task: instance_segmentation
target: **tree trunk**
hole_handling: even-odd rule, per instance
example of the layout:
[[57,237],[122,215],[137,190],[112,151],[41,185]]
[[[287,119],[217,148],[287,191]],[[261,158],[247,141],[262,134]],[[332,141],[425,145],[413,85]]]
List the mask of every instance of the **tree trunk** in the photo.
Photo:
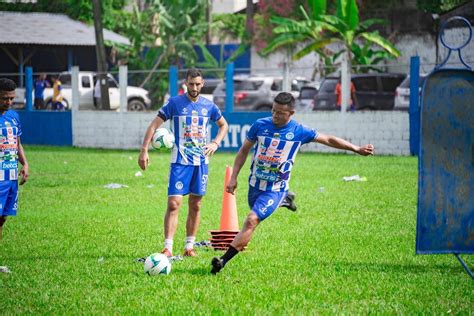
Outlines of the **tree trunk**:
[[105,49],[103,34],[102,19],[100,0],[92,0],[93,8],[94,20],[96,43],[97,67],[97,80],[99,80],[101,93],[100,108],[107,110],[110,110],[110,106],[109,93],[108,94],[109,87],[107,77],[107,69]]
[[207,24],[206,39],[206,44],[209,45],[211,44],[211,29],[212,17],[211,13],[212,9],[212,2],[211,0],[207,0],[206,9],[206,20]]
[[351,68],[350,51],[346,47],[346,51],[343,55],[342,65],[341,70],[341,91],[342,95],[341,106],[341,112],[344,113],[348,108],[350,104],[351,94],[350,90],[351,80]]
[[253,22],[254,10],[253,1],[251,0],[247,0],[246,15],[246,33],[250,41],[253,37]]

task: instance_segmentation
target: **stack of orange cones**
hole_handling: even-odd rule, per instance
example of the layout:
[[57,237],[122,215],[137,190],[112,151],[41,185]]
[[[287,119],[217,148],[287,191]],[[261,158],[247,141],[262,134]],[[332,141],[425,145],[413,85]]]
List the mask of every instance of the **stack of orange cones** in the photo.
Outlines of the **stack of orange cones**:
[[226,187],[231,177],[232,173],[232,167],[226,166],[226,171],[223,196],[221,217],[220,222],[220,230],[210,230],[211,237],[210,241],[212,246],[215,250],[227,250],[227,249],[234,238],[239,232],[238,218],[237,211],[236,199],[235,195],[230,193],[226,192]]

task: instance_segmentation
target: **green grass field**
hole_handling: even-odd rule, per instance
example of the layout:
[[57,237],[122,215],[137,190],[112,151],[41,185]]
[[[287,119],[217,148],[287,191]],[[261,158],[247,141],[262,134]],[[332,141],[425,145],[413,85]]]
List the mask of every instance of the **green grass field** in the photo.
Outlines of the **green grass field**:
[[[199,257],[175,262],[171,274],[165,277],[149,277],[143,273],[143,265],[133,260],[161,250],[163,246],[163,216],[165,212],[169,154],[151,152],[151,167],[140,177],[136,177],[138,152],[26,146],[31,176],[29,182],[21,188],[19,214],[7,221],[0,247],[0,265],[7,265],[13,273],[0,273],[0,314],[191,314],[358,314],[362,313],[405,314],[472,314],[474,310],[474,284],[453,255],[415,256],[417,181],[417,159],[412,157],[363,157],[348,155],[299,154],[292,176],[291,189],[297,192],[298,211],[294,213],[281,208],[259,226],[247,250],[236,256],[217,277],[209,274],[211,258],[222,253],[209,249],[198,249]],[[232,165],[234,154],[217,154],[211,160],[208,194],[203,201],[201,227],[196,241],[209,239],[208,230],[219,228],[225,168],[226,164]],[[241,172],[237,194],[240,226],[248,211],[246,199],[249,162]],[[175,243],[175,253],[181,253],[185,235],[186,206],[181,212]],[[356,174],[367,177],[368,182],[342,182],[341,177]],[[115,189],[102,188],[109,183],[127,184],[129,188]],[[462,256],[472,268],[473,257]]]

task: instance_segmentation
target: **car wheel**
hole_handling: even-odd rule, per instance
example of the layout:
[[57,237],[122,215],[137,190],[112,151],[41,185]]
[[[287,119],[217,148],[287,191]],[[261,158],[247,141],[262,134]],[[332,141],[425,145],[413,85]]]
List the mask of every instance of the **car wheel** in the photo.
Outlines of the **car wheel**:
[[127,109],[129,111],[143,111],[145,110],[145,106],[144,102],[138,99],[133,99],[128,102]]

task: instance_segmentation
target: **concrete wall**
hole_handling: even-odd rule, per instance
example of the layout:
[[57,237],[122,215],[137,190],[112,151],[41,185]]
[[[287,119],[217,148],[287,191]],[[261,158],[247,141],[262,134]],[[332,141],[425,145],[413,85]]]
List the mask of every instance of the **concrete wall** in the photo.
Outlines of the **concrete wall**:
[[[394,155],[409,155],[409,116],[407,112],[400,112],[394,111],[388,112],[381,111],[377,112],[358,112],[342,115],[338,112],[318,112],[307,114],[298,114],[294,116],[296,120],[308,126],[316,128],[320,133],[332,134],[346,139],[356,144],[362,144],[371,143],[375,145],[377,154]],[[73,113],[73,146],[81,147],[127,149],[139,149],[146,129],[157,113],[152,112],[142,113],[128,112],[124,113],[91,111],[79,111]],[[339,151],[319,144],[313,143],[304,146],[301,151],[332,152]],[[253,116],[249,115],[249,120],[240,119],[238,123],[231,123],[232,125],[241,124],[238,128],[232,126],[233,132],[244,133],[249,129],[243,127],[254,122]],[[241,139],[243,135],[229,135],[227,141],[223,142],[222,149],[235,151],[239,148],[232,145],[232,138]],[[215,135],[218,128],[212,124],[211,133]],[[224,144],[230,144],[227,149]]]
[[[420,55],[421,72],[428,73],[432,71],[436,64],[436,43],[432,35],[425,33],[419,34],[406,34],[397,36],[393,43],[401,53],[401,56],[395,60],[387,60],[386,67],[388,72],[409,73],[409,65],[411,56]],[[257,54],[256,50],[252,47],[251,54],[251,73],[271,75],[283,75],[283,64],[287,59],[284,52],[279,51],[271,54],[264,58]],[[297,61],[292,61],[290,77],[301,76],[311,78],[315,67],[319,65],[319,58],[316,54],[312,53]],[[445,38],[448,43],[453,46],[458,46],[463,43],[468,39],[468,29],[464,28],[447,29]],[[465,61],[472,66],[474,66],[474,40],[471,40],[467,46],[462,49],[462,55]],[[438,39],[438,63],[442,62],[448,54],[449,50],[444,47]],[[448,62],[453,67],[461,67],[457,52],[453,52]],[[332,44],[329,48],[337,52],[340,47]],[[317,74],[316,79],[319,79]]]

